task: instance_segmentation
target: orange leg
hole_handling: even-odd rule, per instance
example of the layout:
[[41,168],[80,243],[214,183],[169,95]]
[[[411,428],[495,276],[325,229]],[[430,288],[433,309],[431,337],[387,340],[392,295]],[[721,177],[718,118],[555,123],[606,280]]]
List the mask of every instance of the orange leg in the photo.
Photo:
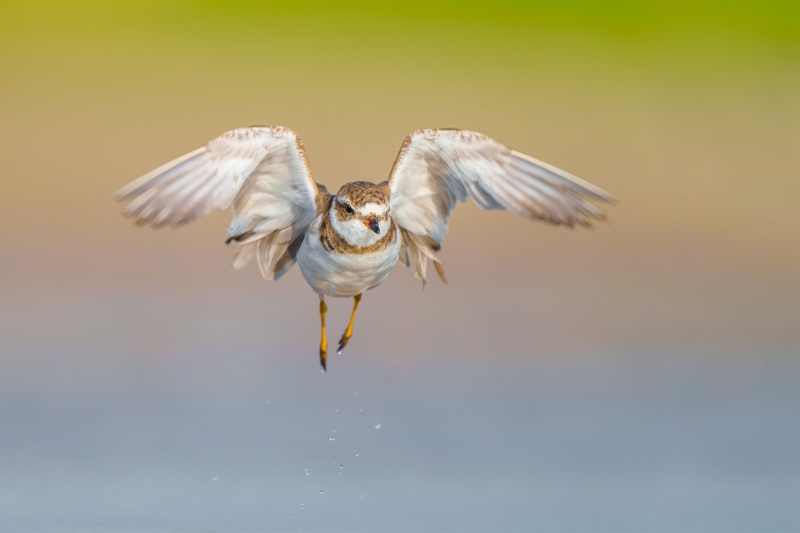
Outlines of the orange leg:
[[320,306],[321,330],[320,357],[320,361],[323,371],[326,371],[327,348],[325,317],[327,311],[327,307],[324,301],[324,296],[320,293]]
[[339,355],[347,344],[352,335],[353,331],[353,326],[356,315],[357,309],[362,296],[362,294],[359,294],[354,297],[354,306],[351,315],[350,321],[348,326],[340,341],[337,351]]

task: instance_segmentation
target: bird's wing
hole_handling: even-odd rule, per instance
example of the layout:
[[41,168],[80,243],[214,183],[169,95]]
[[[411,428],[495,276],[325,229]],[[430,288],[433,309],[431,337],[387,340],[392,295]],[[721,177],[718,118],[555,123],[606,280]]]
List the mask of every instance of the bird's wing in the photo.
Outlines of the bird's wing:
[[615,198],[601,189],[553,166],[516,151],[480,133],[451,129],[426,129],[417,131],[406,138],[394,164],[388,181],[382,184],[390,199],[390,207],[394,218],[401,228],[407,265],[413,262],[416,276],[425,281],[427,259],[431,259],[443,280],[443,268],[433,252],[438,250],[448,228],[448,218],[457,201],[464,202],[470,196],[481,209],[506,209],[523,217],[571,227],[577,225],[590,226],[593,220],[604,220],[605,213],[589,201],[613,202]]
[[231,130],[212,140],[206,146],[188,153],[148,173],[113,194],[116,200],[129,202],[123,213],[139,224],[147,224],[154,227],[175,226],[190,222],[215,210],[225,209],[233,203],[233,218],[228,231],[228,241],[238,244],[234,267],[241,268],[256,254],[262,275],[268,279],[277,279],[293,265],[302,238],[316,215],[317,203],[328,194],[325,187],[314,182],[302,142],[296,133],[284,127],[253,127]]

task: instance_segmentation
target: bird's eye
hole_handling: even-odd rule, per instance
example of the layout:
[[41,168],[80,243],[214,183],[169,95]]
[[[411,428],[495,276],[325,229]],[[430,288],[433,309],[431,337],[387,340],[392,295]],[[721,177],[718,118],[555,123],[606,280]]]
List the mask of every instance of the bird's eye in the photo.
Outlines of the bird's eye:
[[345,211],[349,214],[353,214],[354,212],[353,208],[350,205],[346,204],[345,205]]

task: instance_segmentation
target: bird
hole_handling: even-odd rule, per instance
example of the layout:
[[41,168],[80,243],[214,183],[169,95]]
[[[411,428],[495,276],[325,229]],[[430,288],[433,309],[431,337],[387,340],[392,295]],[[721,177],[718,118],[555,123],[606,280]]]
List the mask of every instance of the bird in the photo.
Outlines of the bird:
[[183,225],[215,211],[231,208],[232,218],[225,242],[235,248],[233,267],[239,270],[255,257],[263,278],[277,281],[297,262],[305,280],[318,296],[321,331],[319,355],[323,372],[327,369],[326,297],[354,298],[349,324],[336,349],[340,354],[351,339],[358,306],[363,294],[381,284],[399,261],[412,268],[425,287],[429,260],[445,283],[443,262],[436,255],[448,230],[449,217],[456,204],[470,198],[483,210],[507,210],[521,217],[555,225],[588,227],[607,216],[595,203],[615,203],[616,199],[604,190],[554,166],[517,151],[479,132],[451,128],[419,129],[405,138],[387,179],[378,183],[355,181],[345,184],[334,195],[314,179],[301,136],[283,126],[255,126],[230,130],[197,149],[159,167],[119,189],[112,198],[127,203],[122,213],[138,224],[156,228]]

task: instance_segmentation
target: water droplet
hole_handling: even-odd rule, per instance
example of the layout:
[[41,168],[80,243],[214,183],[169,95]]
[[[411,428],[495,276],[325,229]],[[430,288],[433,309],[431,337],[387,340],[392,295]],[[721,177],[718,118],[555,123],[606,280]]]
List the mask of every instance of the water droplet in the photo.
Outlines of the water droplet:
[[212,479],[212,481],[216,482],[217,480],[218,482],[218,478],[217,476],[213,476]]
[[306,476],[309,476],[310,474],[309,470],[307,467],[305,470],[304,468],[304,472]]
[[356,453],[355,456],[358,457],[360,456],[360,453]]
[[320,495],[323,495],[324,494],[324,490],[320,490]]
[[376,429],[381,429],[381,425],[382,424],[378,423],[373,427]]
[[344,466],[340,464],[338,468],[338,472],[336,473],[340,473],[343,470]]
[[329,440],[330,441],[332,442],[335,441],[335,437],[330,437]]
[[296,519],[297,519],[297,515],[294,515],[293,518]]
[[334,410],[336,414],[337,413],[340,411],[337,409]]
[[363,412],[363,409],[359,408],[358,410],[359,412]]

